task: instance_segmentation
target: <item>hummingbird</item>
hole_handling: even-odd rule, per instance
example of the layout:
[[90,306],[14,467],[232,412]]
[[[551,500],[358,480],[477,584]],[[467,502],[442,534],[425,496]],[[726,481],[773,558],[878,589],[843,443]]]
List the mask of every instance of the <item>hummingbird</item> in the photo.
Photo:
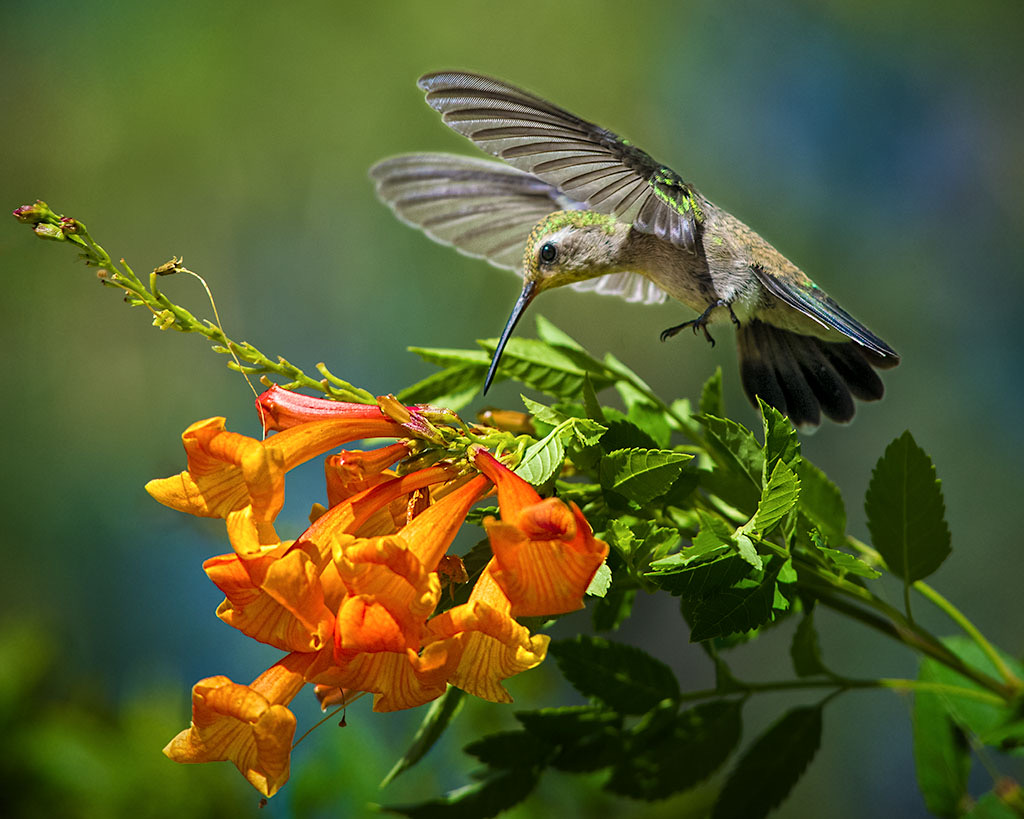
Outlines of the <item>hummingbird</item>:
[[418,81],[429,105],[441,114],[443,122],[503,162],[443,153],[414,153],[385,158],[369,170],[379,197],[405,222],[461,252],[522,273],[524,286],[500,337],[485,380],[484,394],[491,384],[504,349],[524,311],[539,293],[561,286],[623,297],[627,302],[662,303],[670,296],[698,315],[660,332],[662,342],[688,328],[715,344],[708,325],[727,320],[736,328],[740,374],[744,392],[756,407],[758,396],[804,428],[819,425],[822,414],[841,423],[853,419],[854,400],[880,400],[885,387],[875,370],[897,366],[900,356],[886,343],[851,316],[804,273],[751,228],[704,197],[693,185],[622,137],[507,82],[467,72],[449,71],[425,74]]

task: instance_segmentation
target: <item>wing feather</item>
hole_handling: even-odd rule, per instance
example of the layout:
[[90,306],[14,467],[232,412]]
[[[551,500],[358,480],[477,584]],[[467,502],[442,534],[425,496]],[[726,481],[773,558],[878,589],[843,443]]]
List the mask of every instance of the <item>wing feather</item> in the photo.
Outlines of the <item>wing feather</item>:
[[[444,122],[486,151],[521,170],[538,177],[593,209],[632,223],[637,228],[694,251],[701,218],[700,195],[671,170],[615,134],[530,93],[495,79],[463,72],[441,72],[423,75],[418,83],[426,93],[426,102],[441,113]],[[607,177],[595,171],[602,169],[625,177],[621,185],[612,188]],[[622,188],[629,188],[621,198],[612,197]]]

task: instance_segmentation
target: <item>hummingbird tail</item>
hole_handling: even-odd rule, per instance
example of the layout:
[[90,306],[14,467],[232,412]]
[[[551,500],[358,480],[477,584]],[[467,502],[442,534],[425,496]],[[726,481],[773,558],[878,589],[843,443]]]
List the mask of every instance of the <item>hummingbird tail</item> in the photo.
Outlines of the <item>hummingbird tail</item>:
[[895,365],[900,359],[880,355],[854,342],[831,342],[781,329],[757,320],[748,320],[738,329],[738,349],[742,382],[748,398],[756,405],[756,396],[785,414],[798,426],[814,426],[819,424],[822,413],[836,422],[849,422],[855,414],[854,398],[864,401],[879,400],[884,392],[884,386],[874,368],[885,369]]

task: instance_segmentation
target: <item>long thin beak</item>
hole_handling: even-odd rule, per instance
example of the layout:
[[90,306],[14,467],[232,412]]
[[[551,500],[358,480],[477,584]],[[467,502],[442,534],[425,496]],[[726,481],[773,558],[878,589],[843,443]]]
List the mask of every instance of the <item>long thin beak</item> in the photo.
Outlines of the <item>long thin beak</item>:
[[523,289],[512,311],[499,340],[489,369],[484,383],[483,394],[486,394],[495,375],[502,353],[520,318],[537,293],[537,285],[535,281],[525,280]]

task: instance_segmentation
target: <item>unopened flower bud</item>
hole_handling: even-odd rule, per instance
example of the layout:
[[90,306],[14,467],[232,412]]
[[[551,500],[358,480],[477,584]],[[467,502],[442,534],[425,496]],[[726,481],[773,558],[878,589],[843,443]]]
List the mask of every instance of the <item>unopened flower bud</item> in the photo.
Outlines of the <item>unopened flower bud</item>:
[[34,231],[40,238],[56,240],[60,241],[65,239],[65,235],[58,226],[44,222],[40,222],[34,226]]
[[21,206],[14,210],[12,214],[18,221],[28,224],[36,224],[44,220],[53,215],[46,203],[38,199],[35,204]]

